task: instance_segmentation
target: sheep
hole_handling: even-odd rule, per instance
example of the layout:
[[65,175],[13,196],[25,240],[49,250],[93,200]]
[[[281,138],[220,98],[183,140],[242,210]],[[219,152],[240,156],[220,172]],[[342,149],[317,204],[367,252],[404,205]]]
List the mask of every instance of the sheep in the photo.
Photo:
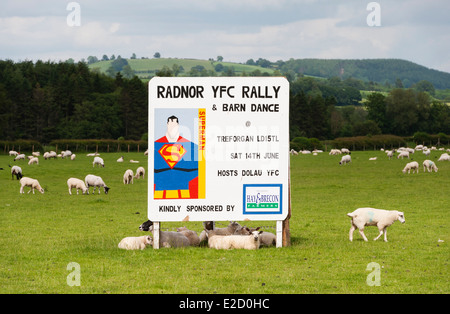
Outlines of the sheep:
[[98,194],[100,194],[100,187],[103,187],[104,189],[104,193],[107,194],[110,189],[110,188],[106,186],[106,185],[101,177],[90,174],[85,177],[85,184],[89,192],[89,187],[91,186],[95,187],[93,189],[93,194],[95,193],[95,189],[98,188]]
[[149,231],[150,228],[153,224],[153,222],[149,220],[147,220],[147,221],[143,223],[139,226],[139,230],[144,231]]
[[428,156],[426,157],[430,156],[431,152],[430,150],[423,150],[422,153],[426,155],[424,156]]
[[390,161],[391,157],[392,159],[394,155],[394,151],[392,150],[386,150],[385,152],[387,156],[389,159]]
[[424,173],[426,168],[429,171],[427,172],[432,172],[434,170],[436,173],[438,170],[438,169],[435,163],[430,160],[425,160],[423,163],[423,167],[424,171],[423,169]]
[[203,230],[200,235],[200,238],[201,242],[207,239],[207,236],[206,231],[208,230],[212,231],[211,235],[233,235],[237,229],[241,227],[241,226],[239,223],[235,222],[230,222],[228,226],[223,228],[212,229],[204,228],[207,230]]
[[373,157],[369,158],[369,161],[376,161],[377,159],[377,157]]
[[25,160],[25,154],[18,154],[14,159],[14,161],[20,160],[24,159],[22,160]]
[[121,157],[117,159],[117,162],[123,162],[124,160],[122,155]]
[[69,150],[65,150],[67,151],[62,151],[61,154],[61,158],[64,158],[72,155],[72,152]]
[[[276,235],[272,233],[262,231],[259,236],[260,240],[260,246],[275,246],[276,244]],[[235,231],[235,234],[249,235],[254,231],[259,231],[260,227],[254,228],[248,228],[245,226],[242,227]]]
[[401,223],[405,223],[405,218],[403,212],[393,210],[391,211],[380,209],[371,208],[365,207],[367,208],[359,208],[352,212],[347,214],[351,219],[351,227],[349,233],[349,240],[353,242],[353,231],[357,228],[364,241],[368,241],[363,231],[365,226],[377,226],[380,232],[378,236],[373,240],[376,241],[384,232],[384,241],[388,243],[387,238],[386,228],[391,225],[398,219]]
[[[168,248],[173,247],[183,247],[190,246],[190,242],[188,238],[183,234],[179,232],[167,231],[163,231],[159,230],[159,232],[160,246]],[[153,228],[153,224],[151,227],[150,225],[149,231],[153,233],[154,232]]]
[[144,167],[138,167],[136,171],[136,173],[135,178],[138,179],[142,176],[142,178],[145,178],[145,171]]
[[342,154],[341,150],[337,149],[331,149],[331,152],[330,150],[329,155],[338,155]]
[[128,162],[133,163],[139,163],[139,161],[136,161],[132,159]]
[[414,162],[407,163],[403,170],[402,171],[403,173],[407,173],[405,172],[408,171],[408,175],[412,169],[413,171],[413,175],[415,171],[416,172],[419,173],[419,166],[418,162]]
[[143,250],[148,246],[152,245],[153,241],[151,237],[149,236],[142,236],[138,237],[127,237],[121,240],[118,245],[118,248],[129,250]]
[[213,234],[213,231],[209,230],[207,231],[208,241],[208,247],[216,249],[241,249],[254,250],[259,249],[260,245],[260,234],[263,231],[254,231],[249,235],[230,235],[226,236]]
[[105,167],[103,159],[100,157],[94,157],[93,166],[94,168],[96,164],[97,165],[100,166]]
[[9,156],[17,156],[19,153],[16,151],[13,150],[9,151]]
[[398,154],[397,158],[398,160],[401,156],[402,159],[405,157],[409,159],[409,152],[407,151],[401,151],[399,155]]
[[298,152],[293,149],[290,150],[290,155],[298,155]]
[[72,162],[74,159],[75,161],[76,155],[76,154],[72,154],[71,157]]
[[36,189],[43,194],[44,194],[44,190],[40,185],[38,181],[38,180],[27,177],[22,177],[20,180],[21,185],[20,190],[20,194],[24,194],[24,187],[27,186],[31,188],[29,192],[27,193],[33,192],[34,195],[35,193],[34,189],[35,190]]
[[18,180],[19,180],[23,177],[22,172],[22,171],[21,167],[17,166],[11,166],[13,167],[9,166],[11,167],[11,171],[12,179],[13,181],[14,175],[15,175],[17,179]]
[[179,227],[181,228],[177,228],[177,232],[181,233],[188,238],[189,241],[191,246],[198,246],[200,243],[200,239],[196,232],[188,229],[185,227]]
[[41,156],[40,155],[40,152],[39,151],[37,152],[32,152],[32,156],[37,157]]
[[344,155],[346,156],[342,156],[341,161],[339,163],[340,165],[344,164],[351,163],[351,156],[349,155]]
[[344,155],[344,153],[346,154],[350,154],[352,153],[348,150],[350,149],[344,148],[342,148],[341,151]]
[[86,183],[81,180],[76,178],[69,178],[67,181],[68,188],[70,196],[71,195],[73,194],[71,192],[72,188],[76,188],[77,195],[79,194],[79,190],[83,191],[82,192],[82,194],[89,194],[89,191],[85,184]]
[[34,157],[30,159],[28,163],[28,165],[35,164],[39,164],[39,159],[36,157]]
[[438,160],[439,161],[450,161],[450,155],[446,153],[443,153]]
[[45,160],[50,159],[48,158],[52,158],[56,159],[57,157],[57,156],[56,152],[52,151],[48,152],[45,152],[43,156]]
[[101,155],[100,154],[96,152],[97,153],[90,153],[85,156],[89,157],[93,157]]
[[123,183],[126,184],[130,184],[130,181],[132,185],[133,183],[133,179],[134,175],[132,170],[131,169],[127,169],[129,170],[126,170],[123,176]]

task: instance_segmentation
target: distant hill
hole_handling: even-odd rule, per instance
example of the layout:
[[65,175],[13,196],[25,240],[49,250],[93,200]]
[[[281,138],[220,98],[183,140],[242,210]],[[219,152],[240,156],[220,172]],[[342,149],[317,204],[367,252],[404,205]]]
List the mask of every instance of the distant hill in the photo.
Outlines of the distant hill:
[[331,77],[336,76],[344,79],[350,77],[362,80],[367,82],[371,81],[383,84],[388,83],[394,86],[399,79],[402,82],[403,86],[407,88],[416,83],[423,80],[431,82],[436,89],[450,89],[450,73],[440,71],[427,68],[409,61],[398,59],[363,59],[359,60],[355,59],[290,59],[290,60],[280,64],[278,69],[283,73],[289,70],[306,75],[325,77]]

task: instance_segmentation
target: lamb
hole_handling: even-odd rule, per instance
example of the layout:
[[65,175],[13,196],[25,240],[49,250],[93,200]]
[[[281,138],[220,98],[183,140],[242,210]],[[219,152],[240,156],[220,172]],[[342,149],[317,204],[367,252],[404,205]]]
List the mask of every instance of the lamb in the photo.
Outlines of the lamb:
[[32,152],[32,156],[37,157],[41,156],[40,155],[40,152]]
[[142,175],[142,178],[145,178],[145,169],[142,167],[138,167],[136,171],[136,173],[135,178],[139,179]]
[[430,150],[423,150],[422,153],[426,155],[424,156],[428,156],[426,157],[430,156],[431,152]]
[[342,157],[340,162],[339,163],[340,165],[344,164],[351,163],[351,157],[350,155],[346,155]]
[[147,221],[143,223],[139,226],[139,230],[144,231],[149,231],[150,228],[153,224],[153,222],[149,220],[147,220]]
[[106,185],[101,177],[90,174],[85,177],[85,184],[89,192],[89,187],[91,186],[95,187],[93,189],[93,194],[95,193],[95,189],[98,188],[98,194],[100,194],[100,187],[103,187],[104,189],[105,194],[108,194],[108,192],[110,188],[106,186]]
[[352,212],[347,214],[352,220],[351,221],[352,225],[349,232],[349,240],[352,241],[353,239],[353,232],[357,227],[362,238],[367,242],[368,241],[363,231],[365,226],[377,226],[380,232],[378,236],[373,240],[376,241],[384,232],[384,241],[387,242],[387,237],[386,228],[391,225],[398,219],[401,223],[405,223],[404,213],[399,211],[391,211],[380,209],[371,208],[365,207],[367,208],[359,208]]
[[39,159],[36,157],[34,157],[30,159],[28,163],[28,165],[35,164],[39,164]]
[[97,165],[100,166],[105,167],[103,159],[100,157],[94,157],[93,166],[94,168],[96,164]]
[[198,246],[200,243],[200,239],[196,232],[188,229],[185,227],[179,227],[181,228],[177,228],[177,232],[181,233],[188,238],[189,241],[191,246]]
[[38,180],[27,177],[22,177],[20,180],[21,185],[20,192],[22,195],[24,192],[24,187],[27,186],[31,188],[29,192],[28,192],[29,194],[32,190],[33,194],[35,194],[34,190],[36,189],[43,194],[44,194],[44,190],[40,185],[38,181]]
[[132,185],[133,183],[133,179],[134,175],[132,170],[131,169],[127,169],[129,170],[126,170],[123,176],[123,183],[126,184],[130,184],[130,181]]
[[401,151],[399,155],[398,154],[397,158],[398,160],[401,156],[402,159],[405,157],[409,159],[409,152],[407,151]]
[[[211,235],[233,235],[237,229],[241,227],[241,226],[239,223],[235,222],[230,222],[228,226],[223,228],[219,228],[211,230],[209,231],[212,231]],[[200,241],[203,241],[207,239],[207,234],[205,233],[209,230],[203,230],[200,235]],[[204,228],[207,229],[209,228]]]
[[427,172],[432,172],[434,170],[436,173],[438,170],[438,169],[434,162],[433,162],[430,160],[425,160],[423,163],[423,167],[424,171],[423,169],[424,173],[426,168],[429,171]]
[[387,156],[389,159],[390,161],[391,157],[392,159],[394,155],[394,151],[392,150],[386,150],[385,152]]
[[[163,231],[159,230],[159,232],[160,246],[168,248],[173,247],[183,247],[190,246],[190,242],[188,238],[183,234],[179,232],[167,231]],[[153,224],[149,229],[150,232],[153,232]]]
[[9,151],[9,156],[17,156],[19,153],[16,151],[13,150]]
[[446,153],[443,153],[438,160],[439,161],[450,161],[450,155]]
[[377,159],[377,157],[373,157],[369,158],[369,161],[376,161]]
[[151,237],[149,236],[141,236],[139,237],[127,237],[121,240],[119,244],[118,243],[118,248],[129,250],[143,250],[148,246],[152,245],[153,242]]
[[213,234],[213,231],[207,229],[208,243],[208,247],[216,249],[241,249],[254,250],[259,249],[260,244],[260,240],[259,236],[262,231],[254,231],[249,235],[232,235],[226,236]]
[[17,179],[18,180],[19,180],[23,177],[22,172],[22,171],[21,167],[17,166],[12,166],[11,169],[12,181],[14,177],[14,175],[15,175]]
[[405,172],[408,171],[408,175],[412,169],[413,171],[413,175],[415,171],[416,172],[419,173],[419,166],[418,162],[414,162],[407,163],[405,167],[402,171],[403,173],[407,173]]
[[348,150],[350,149],[344,148],[343,149],[342,147],[341,152],[346,154],[350,154],[352,153]]
[[[272,233],[262,231],[259,236],[260,240],[260,246],[275,246],[276,244],[276,235]],[[249,235],[254,231],[259,231],[260,227],[254,228],[248,228],[244,226],[243,227],[236,230],[235,234]]]
[[124,160],[122,155],[121,157],[117,159],[117,162],[123,162]]
[[88,189],[85,184],[82,180],[75,178],[69,178],[67,181],[68,188],[70,196],[71,195],[73,194],[71,192],[72,188],[76,188],[77,195],[79,194],[79,190],[83,191],[82,192],[82,194],[89,194],[89,193]]
[[18,154],[14,159],[14,161],[21,160],[21,159],[25,160],[25,154]]

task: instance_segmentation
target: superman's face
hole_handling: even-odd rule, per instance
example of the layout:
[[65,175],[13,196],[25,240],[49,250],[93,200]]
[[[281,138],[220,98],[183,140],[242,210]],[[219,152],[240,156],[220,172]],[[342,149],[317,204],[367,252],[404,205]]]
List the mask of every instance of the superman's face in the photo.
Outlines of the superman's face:
[[179,124],[177,119],[169,119],[167,123],[167,132],[171,138],[178,138],[179,130]]

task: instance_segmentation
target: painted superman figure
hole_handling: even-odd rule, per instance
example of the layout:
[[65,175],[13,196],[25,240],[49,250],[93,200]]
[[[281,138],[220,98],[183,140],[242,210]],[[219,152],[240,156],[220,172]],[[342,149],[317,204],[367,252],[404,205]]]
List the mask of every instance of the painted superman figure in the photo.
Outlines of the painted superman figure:
[[177,116],[170,116],[167,120],[167,134],[154,142],[154,199],[193,199],[198,198],[198,145],[186,139],[179,135],[179,124]]

